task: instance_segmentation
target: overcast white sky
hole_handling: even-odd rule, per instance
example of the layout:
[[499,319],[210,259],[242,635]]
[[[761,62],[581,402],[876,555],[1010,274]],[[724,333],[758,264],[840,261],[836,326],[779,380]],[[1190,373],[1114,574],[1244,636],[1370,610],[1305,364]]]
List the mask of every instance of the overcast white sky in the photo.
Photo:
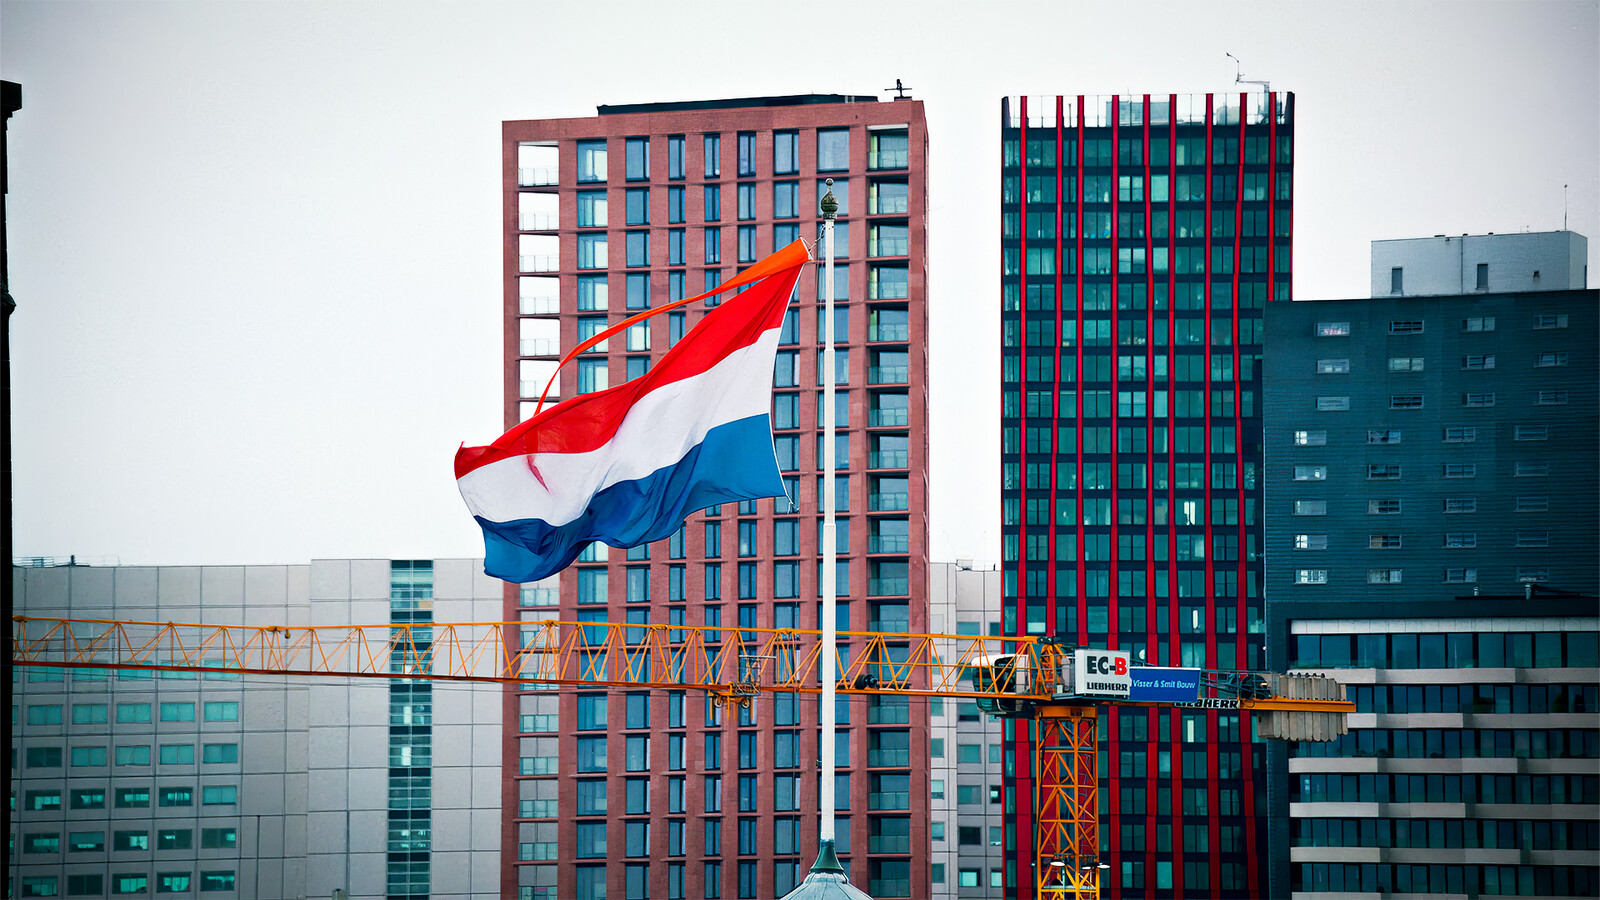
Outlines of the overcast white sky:
[[998,126],[1001,95],[1233,91],[1233,52],[1246,76],[1297,94],[1295,294],[1301,300],[1365,295],[1371,239],[1561,228],[1566,183],[1569,224],[1599,250],[1600,9],[1595,2],[1425,3],[901,3],[856,5],[684,3],[68,3],[0,2],[0,77],[23,84],[24,108],[10,121],[10,224],[16,553],[118,557],[125,564],[299,563],[313,558],[481,556],[480,535],[456,492],[450,461],[459,442],[483,443],[500,433],[500,121],[591,114],[601,104],[811,92],[876,93],[900,77],[925,104],[930,132],[931,549],[936,559],[998,558]]

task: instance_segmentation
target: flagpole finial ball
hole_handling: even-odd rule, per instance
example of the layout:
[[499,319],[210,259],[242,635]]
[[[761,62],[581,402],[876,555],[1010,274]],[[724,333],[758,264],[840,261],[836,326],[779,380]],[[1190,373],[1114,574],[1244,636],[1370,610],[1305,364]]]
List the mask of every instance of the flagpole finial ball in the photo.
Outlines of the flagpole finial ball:
[[831,189],[832,179],[827,179],[827,184],[831,186],[819,202],[820,209],[824,218],[830,220],[835,218],[839,205],[837,200]]

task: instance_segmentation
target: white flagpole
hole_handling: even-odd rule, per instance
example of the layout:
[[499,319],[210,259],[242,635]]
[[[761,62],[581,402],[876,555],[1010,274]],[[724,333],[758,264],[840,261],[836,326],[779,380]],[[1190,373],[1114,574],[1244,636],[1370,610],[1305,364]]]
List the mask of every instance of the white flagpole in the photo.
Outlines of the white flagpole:
[[837,651],[836,609],[837,602],[836,573],[837,546],[835,478],[835,444],[834,255],[834,227],[838,203],[831,190],[832,179],[827,179],[828,190],[820,203],[824,221],[825,262],[824,266],[823,441],[823,506],[821,597],[821,629],[823,637],[821,674],[820,719],[821,729],[820,840],[830,855],[835,839],[835,770]]

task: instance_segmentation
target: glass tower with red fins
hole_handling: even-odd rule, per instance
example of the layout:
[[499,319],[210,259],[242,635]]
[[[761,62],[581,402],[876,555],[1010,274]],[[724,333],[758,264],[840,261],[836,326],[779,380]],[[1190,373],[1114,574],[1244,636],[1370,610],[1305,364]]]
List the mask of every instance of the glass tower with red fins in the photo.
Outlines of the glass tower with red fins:
[[[1263,669],[1261,328],[1265,303],[1290,300],[1294,95],[1255,93],[1016,97],[1002,100],[1002,516],[1005,632],[1130,651],[1136,663],[1228,670]],[[1250,718],[1220,710],[1109,708],[1100,720],[1101,890],[1106,897],[1260,897],[1266,885],[1264,745],[1254,739]],[[1033,881],[1031,801],[1035,788],[1027,719],[1007,727],[1006,781],[1013,808],[1006,883],[1030,897]]]

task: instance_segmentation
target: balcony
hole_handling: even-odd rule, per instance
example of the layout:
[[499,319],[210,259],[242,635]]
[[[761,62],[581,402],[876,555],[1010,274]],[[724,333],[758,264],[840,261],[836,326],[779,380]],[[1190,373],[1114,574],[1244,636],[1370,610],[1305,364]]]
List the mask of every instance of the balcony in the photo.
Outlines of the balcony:
[[909,326],[907,322],[893,322],[879,323],[875,322],[868,325],[868,342],[908,342]]
[[553,231],[558,229],[558,216],[554,213],[538,213],[527,212],[519,214],[519,229],[523,231]]
[[869,366],[867,374],[867,384],[874,385],[906,384],[908,377],[908,367],[904,365],[897,366]]
[[[868,766],[884,768],[906,768],[910,766],[910,751],[908,747],[899,749],[873,749],[868,751]],[[903,851],[884,851],[887,852],[907,852]]]
[[559,298],[556,294],[546,296],[524,296],[519,299],[520,313],[526,315],[553,315],[559,313]]
[[882,269],[875,271],[869,281],[868,300],[905,299],[909,297],[908,282],[904,268],[885,267],[897,274],[893,276],[879,277],[879,273]]
[[879,554],[904,554],[909,552],[909,535],[870,535],[868,541],[868,553]]
[[909,496],[908,492],[882,492],[868,494],[869,511],[907,511],[909,507],[908,502]]
[[905,408],[871,409],[868,415],[868,427],[908,427],[909,410]]
[[[896,697],[880,696],[873,699],[879,702],[868,707],[868,725],[901,724],[909,724],[909,700],[904,697]],[[880,670],[883,675],[889,674],[887,664]]]
[[910,879],[874,878],[868,881],[869,894],[876,898],[903,898],[910,897]]
[[908,197],[904,191],[891,194],[877,192],[869,196],[868,209],[868,215],[878,215],[907,214],[909,206]]
[[908,467],[909,450],[899,449],[901,450],[885,450],[869,452],[869,468],[876,469],[903,469]]
[[868,170],[903,169],[908,167],[908,148],[892,148],[869,151]]
[[558,184],[559,171],[557,167],[532,167],[518,169],[518,187],[533,187],[554,186]]
[[[876,854],[910,854],[910,835],[870,835],[869,840],[869,853]],[[903,896],[879,893],[875,888],[873,894],[877,896]],[[905,883],[898,880],[890,879],[887,883]],[[884,881],[880,879],[874,882],[875,884]]]
[[546,338],[528,338],[520,340],[520,355],[524,357],[551,356],[560,356],[559,340]]
[[559,271],[559,256],[555,254],[531,254],[520,256],[520,271],[526,273],[546,273]]
[[909,792],[873,792],[868,795],[868,810],[909,810]]
[[908,238],[902,237],[871,238],[868,243],[869,257],[899,257],[908,255]]
[[896,597],[909,595],[909,577],[890,577],[888,578],[868,578],[868,596],[889,596]]

